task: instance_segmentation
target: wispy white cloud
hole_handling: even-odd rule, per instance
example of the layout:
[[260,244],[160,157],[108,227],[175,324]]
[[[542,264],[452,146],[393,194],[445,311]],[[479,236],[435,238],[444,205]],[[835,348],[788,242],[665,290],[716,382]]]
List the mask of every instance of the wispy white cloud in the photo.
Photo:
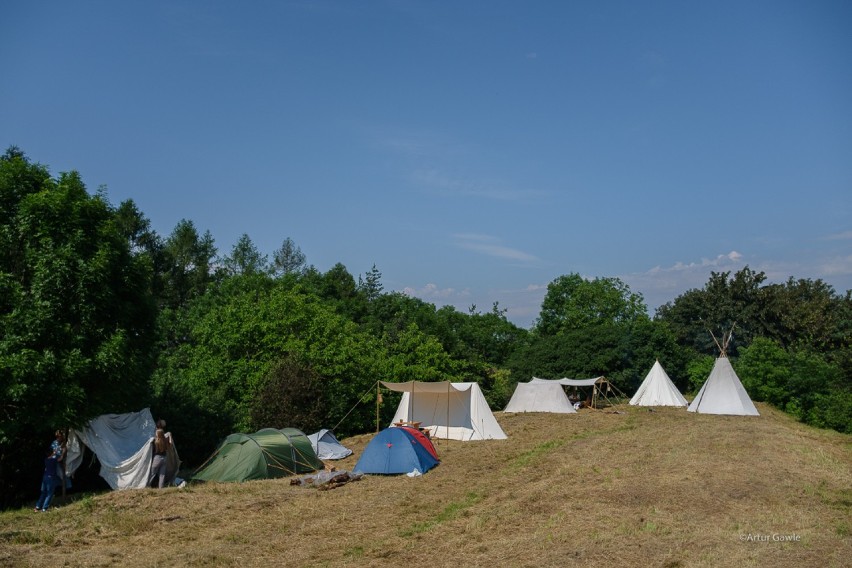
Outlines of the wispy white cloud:
[[478,181],[467,179],[460,179],[446,175],[436,169],[422,169],[414,171],[411,175],[411,180],[418,185],[442,193],[466,197],[478,197],[503,201],[514,201],[531,199],[540,197],[548,193],[540,190],[522,189],[507,187],[505,183],[497,181]]
[[432,283],[428,283],[420,288],[408,287],[403,288],[402,292],[407,295],[419,298],[426,301],[447,304],[452,304],[461,300],[470,298],[471,294],[469,289],[458,290],[451,287],[445,288],[441,288],[436,284]]
[[526,263],[540,262],[540,259],[536,256],[514,248],[503,245],[498,238],[490,235],[474,234],[457,234],[453,236],[456,240],[456,245],[461,248],[489,256]]
[[673,273],[680,273],[706,269],[707,268],[713,268],[740,263],[743,257],[743,255],[736,251],[732,251],[726,254],[721,254],[711,259],[703,258],[699,261],[686,263],[678,262],[668,268],[664,268],[657,266],[646,272],[646,274]]
[[835,241],[842,240],[852,240],[852,230],[846,231],[825,236],[823,240]]
[[489,312],[496,300],[501,310],[505,309],[507,318],[520,327],[529,328],[538,316],[542,300],[546,292],[547,284],[531,284],[523,288],[513,289],[488,290],[456,289],[452,287],[441,287],[433,282],[420,287],[404,287],[402,293],[441,306],[448,305],[465,314],[474,305],[477,312]]
[[693,262],[679,262],[667,267],[656,266],[644,272],[627,274],[620,277],[635,291],[642,293],[651,311],[691,289],[702,288],[707,283],[711,271],[738,271],[747,265],[754,270],[766,274],[767,282],[782,283],[789,278],[819,278],[834,286],[840,292],[846,290],[852,281],[852,254],[842,254],[786,259],[771,259],[749,258],[748,263],[742,254],[735,250],[711,259],[703,259]]
[[725,254],[720,254],[713,258],[703,258],[698,261],[684,262],[679,261],[668,267],[656,266],[644,272],[622,275],[621,279],[629,285],[633,291],[642,293],[651,312],[664,303],[674,300],[677,296],[690,289],[703,287],[709,278],[710,272],[723,270],[732,271],[738,270],[745,265],[744,256],[736,251],[731,251]]
[[844,256],[838,256],[822,260],[819,266],[819,269],[821,273],[827,276],[847,276],[852,275],[852,255],[848,255]]
[[470,150],[466,145],[439,132],[427,130],[414,130],[367,124],[360,124],[360,128],[374,148],[382,152],[390,152],[398,159],[418,161],[427,158],[455,158],[468,154]]

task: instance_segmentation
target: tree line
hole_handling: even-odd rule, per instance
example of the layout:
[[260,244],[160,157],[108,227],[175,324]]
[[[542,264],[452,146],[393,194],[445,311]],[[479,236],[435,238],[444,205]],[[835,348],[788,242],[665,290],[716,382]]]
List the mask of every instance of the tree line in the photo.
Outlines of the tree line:
[[[158,235],[132,199],[113,206],[104,190],[90,194],[76,171],[54,176],[14,146],[0,158],[0,481],[5,486],[2,507],[19,503],[33,494],[43,446],[56,428],[78,427],[97,415],[150,409],[168,418],[185,464],[198,465],[230,432],[291,425],[309,433],[326,426],[343,436],[376,428],[376,380],[478,381],[493,409],[503,408],[518,382],[537,376],[549,378],[607,376],[621,391],[632,393],[658,357],[682,391],[697,392],[718,353],[709,332],[735,331],[729,354],[752,399],[771,403],[809,424],[852,433],[851,293],[839,294],[823,281],[791,278],[783,284],[766,284],[766,276],[747,267],[735,273],[712,273],[705,287],[683,293],[649,316],[643,297],[617,278],[586,279],[572,272],[550,282],[538,318],[529,330],[512,324],[496,301],[487,311],[439,306],[384,288],[376,265],[356,276],[340,263],[323,272],[310,265],[298,245],[288,238],[268,257],[244,234],[228,253],[219,251],[209,231],[201,233],[191,220],[181,220],[168,236]],[[395,409],[395,397],[386,395],[379,416],[386,424]]]

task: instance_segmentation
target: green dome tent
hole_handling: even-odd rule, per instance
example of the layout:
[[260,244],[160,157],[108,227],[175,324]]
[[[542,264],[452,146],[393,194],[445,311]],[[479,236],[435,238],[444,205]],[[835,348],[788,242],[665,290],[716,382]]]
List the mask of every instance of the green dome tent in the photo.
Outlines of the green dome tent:
[[225,482],[238,482],[257,479],[275,478],[315,471],[323,468],[323,464],[314,451],[310,441],[305,434],[294,428],[275,429],[267,428],[252,434],[235,433],[228,436],[216,451],[194,475],[193,480]]

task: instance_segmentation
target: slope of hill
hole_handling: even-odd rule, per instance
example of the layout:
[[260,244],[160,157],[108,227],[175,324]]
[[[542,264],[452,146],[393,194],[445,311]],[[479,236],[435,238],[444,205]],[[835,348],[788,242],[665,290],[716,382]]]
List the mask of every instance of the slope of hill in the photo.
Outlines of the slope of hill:
[[[7,566],[455,566],[842,566],[852,558],[852,437],[810,428],[762,404],[759,418],[696,415],[683,410],[622,408],[619,413],[588,410],[575,415],[497,414],[509,440],[468,443],[437,441],[442,464],[421,478],[371,476],[328,491],[291,486],[288,479],[232,484],[192,485],[184,489],[130,491],[84,496],[43,515],[26,510],[0,513],[0,565]],[[356,454],[335,465],[340,469],[351,469],[370,437],[365,435],[343,440]]]

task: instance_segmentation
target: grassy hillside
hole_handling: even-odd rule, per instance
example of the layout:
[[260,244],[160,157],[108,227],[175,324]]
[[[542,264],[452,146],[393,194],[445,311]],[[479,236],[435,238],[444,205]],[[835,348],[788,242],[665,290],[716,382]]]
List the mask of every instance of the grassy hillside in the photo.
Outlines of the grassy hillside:
[[[181,489],[126,491],[79,497],[58,509],[40,515],[28,509],[0,513],[0,566],[453,566],[811,566],[846,566],[852,556],[852,437],[807,427],[768,407],[759,404],[760,418],[694,415],[683,410],[622,409],[622,413],[588,410],[565,416],[538,414],[496,415],[510,439],[477,443],[437,442],[442,464],[421,478],[371,477],[327,491],[291,486],[288,479],[245,483],[196,485]],[[339,469],[351,469],[370,435],[343,440],[356,455],[336,464]]]

